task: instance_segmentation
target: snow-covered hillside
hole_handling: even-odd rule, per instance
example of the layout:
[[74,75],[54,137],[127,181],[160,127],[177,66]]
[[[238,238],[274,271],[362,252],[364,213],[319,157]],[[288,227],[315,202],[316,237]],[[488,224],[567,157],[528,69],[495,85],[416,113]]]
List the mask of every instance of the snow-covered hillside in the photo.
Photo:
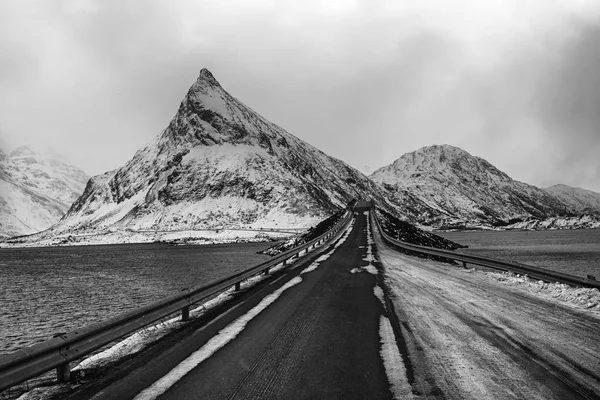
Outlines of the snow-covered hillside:
[[579,213],[583,214],[600,215],[600,193],[585,189],[559,184],[545,189],[543,190],[560,199]]
[[447,145],[434,145],[404,155],[389,165],[376,170],[369,178],[382,185],[390,194],[396,203],[405,205],[412,221],[437,228],[505,225],[530,218],[544,219],[555,216],[574,216],[576,212],[554,196],[539,188],[514,180],[482,158],[476,157],[459,148]]
[[4,237],[34,233],[48,228],[57,222],[67,211],[71,205],[83,192],[88,177],[83,171],[61,160],[58,156],[45,154],[34,150],[28,146],[22,146],[7,155],[0,148],[0,235]]
[[600,219],[598,216],[590,215],[582,215],[584,216],[570,217],[550,217],[543,220],[536,219],[532,219],[521,222],[519,222],[503,227],[506,229],[541,230],[564,229],[595,229],[600,228]]
[[167,230],[251,227],[310,227],[356,197],[376,198],[385,204],[380,188],[355,169],[302,141],[259,115],[226,92],[207,69],[203,69],[181,103],[176,115],[154,143],[140,150],[121,168],[90,179],[83,194],[73,205],[63,220],[43,235],[54,236],[69,233],[112,231]]

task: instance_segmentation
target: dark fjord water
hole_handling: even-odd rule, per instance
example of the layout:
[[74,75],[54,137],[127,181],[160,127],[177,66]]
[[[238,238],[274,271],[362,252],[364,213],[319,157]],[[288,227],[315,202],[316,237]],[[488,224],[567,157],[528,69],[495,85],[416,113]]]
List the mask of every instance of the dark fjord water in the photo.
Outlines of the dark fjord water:
[[198,246],[172,246],[161,244],[143,244],[10,249],[0,249],[0,355],[49,339],[55,333],[66,332],[106,319],[177,293],[186,288],[190,288],[228,275],[269,259],[269,257],[255,253],[268,247],[271,243],[250,243]]
[[439,235],[470,247],[461,251],[471,254],[512,261],[533,265],[577,276],[584,277],[589,274],[593,275],[600,280],[600,229],[578,230],[522,231],[493,231],[471,232],[435,232]]

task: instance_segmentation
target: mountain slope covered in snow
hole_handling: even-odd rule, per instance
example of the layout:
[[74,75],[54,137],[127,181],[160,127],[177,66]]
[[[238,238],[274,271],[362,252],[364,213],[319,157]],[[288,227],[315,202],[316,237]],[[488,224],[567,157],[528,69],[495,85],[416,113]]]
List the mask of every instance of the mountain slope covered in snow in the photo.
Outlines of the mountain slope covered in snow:
[[0,148],[0,236],[10,236],[30,234],[46,229],[57,222],[66,213],[73,202],[82,194],[88,178],[83,171],[63,161],[59,157],[42,153],[34,150],[28,146],[21,146],[9,154],[4,153]]
[[373,197],[386,204],[379,187],[357,170],[309,145],[264,118],[225,91],[208,70],[203,69],[181,103],[176,115],[152,144],[140,150],[122,167],[90,179],[83,194],[73,205],[63,220],[45,234],[56,235],[67,232],[98,232],[108,230],[119,231],[209,229],[244,227],[309,227],[340,208],[355,197]]
[[585,189],[559,184],[545,189],[545,191],[558,198],[578,212],[582,214],[600,215],[600,193]]
[[575,210],[553,195],[539,188],[514,180],[482,158],[476,157],[459,148],[447,145],[433,145],[404,155],[389,165],[376,170],[369,178],[382,185],[390,194],[396,203],[405,204],[412,221],[438,228],[445,228],[471,226],[500,226],[532,218],[541,219],[556,216],[575,216]]

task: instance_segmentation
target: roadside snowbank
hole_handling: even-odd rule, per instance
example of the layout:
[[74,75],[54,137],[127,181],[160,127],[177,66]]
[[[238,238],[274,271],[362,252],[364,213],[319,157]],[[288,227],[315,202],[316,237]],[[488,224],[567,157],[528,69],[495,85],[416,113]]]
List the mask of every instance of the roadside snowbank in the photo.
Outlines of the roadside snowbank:
[[579,308],[600,312],[600,291],[596,289],[572,287],[566,284],[560,283],[549,283],[533,279],[526,276],[508,272],[492,272],[482,271],[474,269],[477,273],[487,274],[490,277],[511,286],[515,286],[546,299],[552,299]]

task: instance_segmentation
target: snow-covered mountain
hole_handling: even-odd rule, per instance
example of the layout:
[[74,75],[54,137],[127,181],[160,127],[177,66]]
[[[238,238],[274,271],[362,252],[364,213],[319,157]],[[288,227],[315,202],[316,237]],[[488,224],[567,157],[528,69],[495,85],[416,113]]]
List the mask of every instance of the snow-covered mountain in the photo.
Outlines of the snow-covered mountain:
[[560,184],[544,189],[544,190],[554,196],[557,197],[569,206],[581,214],[600,215],[600,193],[585,189]]
[[227,93],[208,70],[203,69],[181,103],[176,115],[152,144],[140,150],[123,167],[91,178],[82,196],[75,202],[61,222],[45,234],[58,235],[67,232],[133,231],[148,230],[179,230],[244,227],[308,227],[334,212],[355,197],[375,197],[385,204],[380,188],[357,170],[309,145],[264,118]]
[[60,156],[52,155],[37,151],[28,146],[21,146],[9,154],[4,153],[0,148],[0,236],[11,236],[35,233],[48,228],[59,221],[62,216],[66,213],[73,202],[82,194],[88,178],[83,171],[61,160]]
[[395,202],[404,205],[413,222],[438,228],[466,226],[492,226],[505,225],[532,218],[543,219],[559,215],[564,216],[572,216],[576,213],[558,198],[539,188],[514,180],[482,158],[476,157],[459,148],[447,145],[433,145],[404,155],[389,165],[376,170],[369,178],[382,185],[390,194]]

